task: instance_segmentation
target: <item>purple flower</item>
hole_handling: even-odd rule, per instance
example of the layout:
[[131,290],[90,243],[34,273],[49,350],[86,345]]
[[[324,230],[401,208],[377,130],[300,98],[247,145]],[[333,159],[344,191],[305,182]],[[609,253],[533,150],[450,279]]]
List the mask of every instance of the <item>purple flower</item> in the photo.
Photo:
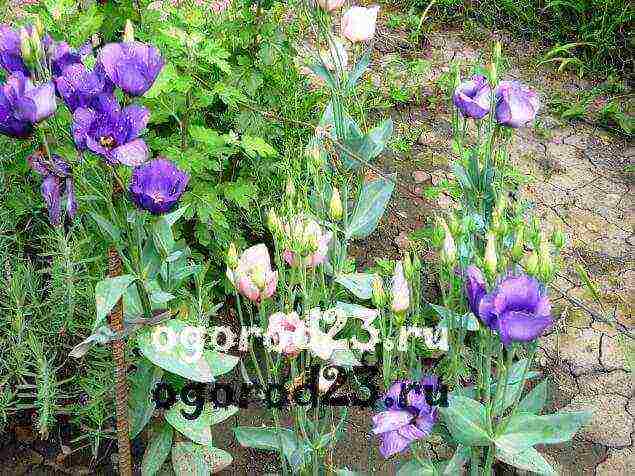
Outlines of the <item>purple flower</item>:
[[50,36],[46,35],[42,41],[51,69],[53,76],[58,77],[62,75],[64,70],[67,66],[73,65],[82,64],[82,58],[92,53],[92,45],[88,43],[84,45],[78,50],[71,48],[65,41],[58,42],[52,39]]
[[134,203],[140,208],[157,215],[169,212],[177,202],[187,186],[189,176],[178,168],[170,161],[162,158],[158,158],[135,168],[133,171],[129,189]]
[[23,60],[21,52],[21,42],[19,33],[14,30],[5,24],[0,24],[0,66],[10,74],[19,72],[27,76],[30,74]]
[[483,118],[490,111],[490,101],[491,89],[485,76],[481,75],[476,75],[469,80],[461,83],[454,92],[453,101],[456,106],[464,117],[479,119]]
[[384,402],[387,409],[373,417],[373,432],[381,438],[380,452],[386,458],[406,450],[413,441],[419,440],[428,436],[437,420],[437,411],[426,402],[426,389],[431,387],[432,391],[436,389],[439,383],[437,377],[428,377],[418,382],[414,382],[407,380],[394,382],[384,397]]
[[74,190],[74,186],[70,165],[57,155],[52,155],[51,160],[47,159],[41,152],[37,152],[27,158],[31,168],[44,178],[41,187],[41,194],[47,206],[51,224],[57,226],[62,224],[62,205],[70,219],[74,218],[77,212],[77,204]]
[[0,132],[8,136],[22,138],[27,137],[32,131],[33,124],[37,123],[51,116],[56,110],[55,90],[52,81],[35,87],[29,78],[19,72],[10,76],[4,85],[0,86]]
[[495,111],[496,119],[500,124],[514,128],[518,128],[526,125],[534,119],[539,107],[539,100],[537,94],[526,86],[516,81],[501,81],[495,91],[496,103]]
[[86,108],[92,107],[98,96],[103,93],[112,94],[114,86],[100,71],[96,69],[92,71],[87,69],[84,65],[80,63],[66,66],[61,76],[55,79],[57,90],[59,94],[72,112],[81,107]]
[[136,105],[131,105],[122,109],[115,98],[111,95],[102,93],[92,99],[90,108],[80,107],[75,110],[73,117],[72,132],[77,147],[81,150],[89,150],[96,154],[103,156],[109,164],[113,165],[119,163],[130,166],[136,166],[141,164],[147,159],[149,152],[145,142],[138,137],[147,124],[150,113],[146,108]]
[[156,47],[136,41],[120,43],[110,43],[103,47],[99,56],[99,63],[103,66],[106,76],[117,86],[132,96],[140,96],[150,89],[162,69],[164,61]]
[[477,317],[479,314],[479,305],[481,300],[486,293],[486,282],[483,274],[480,269],[475,266],[471,265],[467,267],[465,274],[465,291],[470,309]]
[[513,342],[530,342],[543,334],[553,323],[549,298],[541,287],[537,280],[524,274],[510,275],[501,280],[492,292],[483,296],[479,303],[478,314],[481,320],[489,327],[497,332],[506,347]]

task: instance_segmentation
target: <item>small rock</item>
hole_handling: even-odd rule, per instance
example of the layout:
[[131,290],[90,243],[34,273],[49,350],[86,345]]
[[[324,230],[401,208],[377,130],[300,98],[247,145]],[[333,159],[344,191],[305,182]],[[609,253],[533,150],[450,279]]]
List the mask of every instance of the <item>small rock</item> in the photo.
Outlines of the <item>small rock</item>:
[[619,450],[610,450],[608,458],[596,467],[595,476],[609,476],[635,474],[635,456],[631,447]]

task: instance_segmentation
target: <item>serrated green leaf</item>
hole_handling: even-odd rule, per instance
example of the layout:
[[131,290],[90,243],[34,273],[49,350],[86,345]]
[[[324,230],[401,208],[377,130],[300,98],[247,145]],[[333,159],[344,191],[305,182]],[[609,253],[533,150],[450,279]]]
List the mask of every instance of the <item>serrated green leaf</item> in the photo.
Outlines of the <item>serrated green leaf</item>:
[[240,144],[246,154],[253,158],[257,158],[258,156],[267,157],[277,157],[277,150],[267,143],[263,138],[254,136],[243,135],[241,139]]

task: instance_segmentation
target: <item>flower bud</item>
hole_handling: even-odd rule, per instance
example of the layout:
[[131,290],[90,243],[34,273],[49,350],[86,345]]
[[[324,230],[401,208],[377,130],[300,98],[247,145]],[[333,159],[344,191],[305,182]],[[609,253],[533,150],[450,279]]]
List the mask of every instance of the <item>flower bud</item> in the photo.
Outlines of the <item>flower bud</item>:
[[490,232],[487,236],[487,240],[484,259],[485,263],[485,268],[488,273],[492,276],[496,276],[497,264],[496,241],[496,236]]
[[40,38],[43,36],[44,32],[44,26],[42,20],[38,17],[37,17],[34,23],[34,28],[37,32],[37,33]]
[[493,85],[497,83],[497,69],[496,64],[493,62],[488,65],[488,70],[490,75],[490,79]]
[[383,308],[386,302],[386,298],[383,284],[382,280],[379,276],[375,276],[372,282],[372,301],[375,307],[379,309]]
[[282,227],[281,222],[274,209],[270,209],[267,215],[267,225],[270,231],[274,235],[279,235],[282,231]]
[[410,303],[410,292],[408,284],[404,274],[402,261],[398,261],[396,265],[392,281],[392,287],[391,291],[392,303],[391,308],[394,313],[399,314],[404,313],[408,310]]
[[494,61],[497,62],[501,58],[502,54],[502,45],[500,41],[496,41],[494,45],[493,54]]
[[533,276],[537,275],[538,271],[538,257],[535,252],[532,252],[527,258],[525,262],[524,267],[527,273]]
[[514,243],[511,250],[511,255],[514,261],[518,262],[524,254],[524,227],[522,224],[517,227],[515,237]]
[[413,267],[412,262],[410,255],[410,253],[406,251],[404,254],[403,261],[403,266],[404,272],[408,280],[412,280],[414,276],[415,271]]
[[553,233],[551,238],[552,242],[556,248],[556,249],[560,250],[563,248],[566,241],[566,237],[562,231],[560,230],[555,230]]
[[457,255],[457,251],[455,243],[451,232],[447,224],[442,220],[440,220],[442,225],[445,232],[444,241],[443,240],[442,258],[443,262],[449,267],[453,267],[456,262]]
[[237,267],[238,263],[238,255],[236,247],[234,243],[232,242],[229,246],[227,254],[227,264],[230,269],[234,269]]
[[330,214],[331,218],[335,221],[339,221],[342,217],[343,213],[343,208],[339,190],[334,186],[332,193],[330,204]]
[[415,253],[413,258],[412,261],[413,270],[416,272],[417,272],[421,270],[421,262],[418,255]]
[[25,28],[21,28],[19,33],[20,37],[20,48],[21,54],[23,58],[26,62],[30,61],[32,57],[31,39],[28,32]]
[[32,60],[37,61],[44,56],[44,52],[43,52],[40,34],[39,35],[38,31],[35,27],[31,29],[30,38],[30,51]]
[[538,274],[542,280],[546,282],[550,280],[553,270],[553,264],[551,256],[551,252],[548,240],[543,235],[541,238],[540,246],[538,254]]
[[253,268],[251,277],[252,277],[253,282],[260,291],[266,287],[266,270],[264,266],[258,265]]
[[123,41],[126,42],[133,42],[134,40],[134,27],[132,22],[128,19],[125,24],[123,35]]

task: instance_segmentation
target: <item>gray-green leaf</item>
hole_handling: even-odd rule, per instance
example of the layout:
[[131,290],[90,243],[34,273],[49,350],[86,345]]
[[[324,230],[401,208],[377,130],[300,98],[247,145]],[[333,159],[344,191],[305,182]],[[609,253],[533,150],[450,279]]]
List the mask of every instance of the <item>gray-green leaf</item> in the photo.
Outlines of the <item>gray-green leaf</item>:
[[93,327],[93,331],[106,323],[107,316],[124,293],[129,286],[134,282],[135,277],[131,275],[124,275],[120,276],[107,278],[97,283],[95,287],[96,319]]
[[175,444],[172,450],[172,462],[174,471],[177,476],[207,476],[220,471],[231,464],[232,458],[230,454],[223,450],[217,448],[202,446],[194,443],[186,442],[180,442]]
[[364,184],[356,205],[345,233],[347,238],[364,238],[370,235],[376,228],[385,211],[387,205],[395,186],[395,182],[391,179],[381,177]]
[[142,430],[150,420],[155,409],[156,405],[152,397],[152,391],[163,375],[163,370],[156,366],[146,359],[142,359],[135,372],[130,375],[129,413],[130,419],[130,439],[134,439]]
[[234,406],[229,406],[225,408],[215,408],[209,403],[204,405],[203,410],[199,417],[193,420],[186,418],[182,413],[192,414],[196,407],[187,405],[179,399],[165,414],[165,418],[170,424],[175,429],[195,442],[205,445],[211,445],[213,441],[212,434],[212,426],[223,421],[236,413],[238,408]]
[[491,436],[487,430],[488,426],[486,412],[486,408],[480,403],[467,397],[459,396],[449,396],[449,402],[448,407],[440,408],[442,414],[449,430],[456,441],[465,446],[487,446],[492,440]]
[[340,274],[335,279],[336,282],[344,287],[359,299],[364,300],[369,300],[372,296],[372,282],[378,276],[373,273],[349,273],[347,274]]
[[169,454],[172,445],[173,433],[172,427],[163,421],[156,429],[145,451],[142,462],[141,471],[141,476],[154,476],[161,467]]
[[509,452],[508,450],[499,448],[497,452],[497,458],[511,466],[536,473],[540,475],[549,476],[557,476],[557,473],[538,451],[533,448],[529,448],[519,452]]

